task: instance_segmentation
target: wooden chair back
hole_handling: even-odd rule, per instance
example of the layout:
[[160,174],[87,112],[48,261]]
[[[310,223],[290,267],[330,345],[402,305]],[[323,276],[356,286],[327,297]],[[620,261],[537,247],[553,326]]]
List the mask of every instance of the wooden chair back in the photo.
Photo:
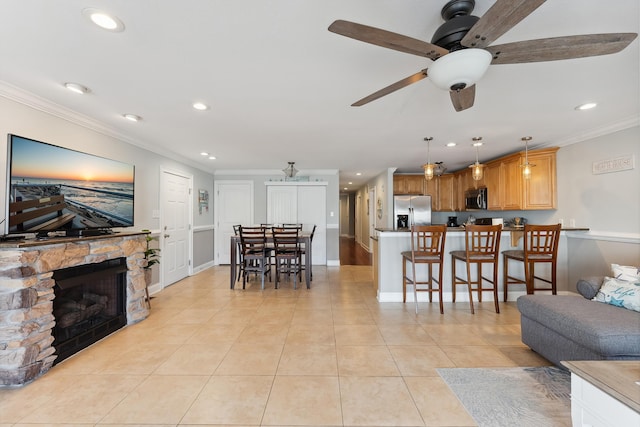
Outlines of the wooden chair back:
[[419,226],[413,225],[411,228],[411,243],[412,259],[415,263],[416,258],[425,257],[438,257],[440,263],[443,259],[447,228],[446,225],[441,225]]
[[488,259],[493,258],[498,259],[498,256],[502,225],[467,225],[465,228],[465,248],[467,259],[478,258],[484,258]]
[[547,225],[533,225],[525,224],[524,233],[524,251],[525,259],[532,258],[551,258],[555,259],[557,256],[558,245],[561,228],[561,224]]
[[262,227],[247,227],[241,226],[239,230],[241,247],[244,257],[263,253],[266,247],[266,230]]
[[300,251],[300,244],[298,239],[300,230],[296,227],[290,228],[274,227],[272,229],[274,245],[276,257],[283,255],[290,255],[294,257],[297,257]]

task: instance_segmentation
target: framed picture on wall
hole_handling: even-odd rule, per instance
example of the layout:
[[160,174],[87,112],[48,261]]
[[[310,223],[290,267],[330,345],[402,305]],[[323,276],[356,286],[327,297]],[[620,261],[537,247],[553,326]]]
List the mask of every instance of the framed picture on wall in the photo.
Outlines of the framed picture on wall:
[[200,189],[199,192],[199,212],[201,215],[204,211],[206,214],[209,210],[209,194],[207,190]]

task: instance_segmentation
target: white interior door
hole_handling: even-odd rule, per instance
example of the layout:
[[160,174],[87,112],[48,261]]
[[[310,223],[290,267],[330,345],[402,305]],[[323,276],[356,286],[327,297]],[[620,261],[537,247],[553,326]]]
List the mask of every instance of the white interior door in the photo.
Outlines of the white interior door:
[[297,197],[298,191],[297,186],[287,185],[269,185],[267,188],[267,223],[276,224],[291,223],[295,223],[299,222],[297,218],[297,205],[298,207]]
[[326,265],[326,213],[327,209],[326,204],[326,186],[306,186],[302,185],[298,187],[297,204],[297,210],[298,214],[296,222],[302,223],[305,231],[311,231],[313,225],[317,225],[313,240],[312,249],[312,264],[317,265]]
[[162,244],[161,259],[162,285],[166,286],[188,276],[191,256],[191,227],[192,209],[191,204],[192,178],[169,171],[162,171],[161,190],[161,236]]
[[233,225],[243,225],[247,226],[254,225],[254,189],[252,181],[239,181],[217,181],[214,185],[214,195],[216,232],[215,234],[216,262],[219,264],[230,264],[230,238],[234,234]]

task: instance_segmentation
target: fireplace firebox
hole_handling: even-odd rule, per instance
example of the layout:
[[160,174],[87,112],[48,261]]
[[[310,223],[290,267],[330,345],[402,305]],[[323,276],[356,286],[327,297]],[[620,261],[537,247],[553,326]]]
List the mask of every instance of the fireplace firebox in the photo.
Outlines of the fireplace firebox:
[[96,264],[87,264],[54,271],[53,276],[55,283],[54,289],[53,312],[55,323],[53,330],[53,346],[57,357],[54,364],[58,363],[126,325],[126,310],[125,303],[127,263],[125,257],[107,260]]

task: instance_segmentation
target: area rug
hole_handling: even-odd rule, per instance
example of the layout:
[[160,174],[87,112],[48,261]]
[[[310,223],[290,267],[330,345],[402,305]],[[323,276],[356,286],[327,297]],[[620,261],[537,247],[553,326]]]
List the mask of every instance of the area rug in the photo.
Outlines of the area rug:
[[570,373],[556,367],[537,367],[533,368],[498,368],[494,369],[478,368],[442,368],[437,371],[477,423],[479,427],[567,427],[571,427]]

